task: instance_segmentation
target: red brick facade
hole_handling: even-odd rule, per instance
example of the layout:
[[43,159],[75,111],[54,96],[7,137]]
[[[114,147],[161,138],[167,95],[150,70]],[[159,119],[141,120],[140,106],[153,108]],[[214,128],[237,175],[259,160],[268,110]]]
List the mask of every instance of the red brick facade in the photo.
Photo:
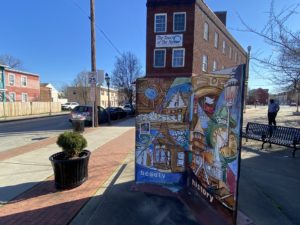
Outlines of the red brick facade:
[[[228,68],[237,65],[246,63],[247,55],[245,51],[232,36],[227,30],[225,26],[213,12],[208,7],[202,0],[147,0],[147,31],[146,76],[185,76],[200,75],[203,73],[202,68],[202,63],[203,55],[206,55],[208,59],[207,72],[213,72],[213,62],[216,61],[216,70],[220,70],[224,68]],[[172,34],[183,34],[183,42],[182,46],[177,48],[184,48],[185,50],[184,67],[180,67],[176,68],[172,67],[172,51],[174,48],[170,47],[156,48],[156,35],[169,35]],[[173,32],[173,15],[177,12],[186,12],[186,27],[184,32]],[[161,13],[167,14],[167,28],[166,32],[160,33],[155,33],[155,14],[159,14]],[[166,49],[166,60],[165,67],[161,68],[154,68],[154,49]],[[204,39],[204,23],[208,23],[209,33],[208,41]],[[214,37],[216,31],[218,34],[218,48],[214,48]],[[223,39],[225,42],[225,47],[223,51]]]
[[[7,99],[12,101],[12,99],[10,99],[11,93],[15,93],[15,101],[22,101],[22,93],[24,95],[23,96],[27,94],[27,99],[23,97],[23,101],[38,101],[40,97],[40,79],[38,75],[8,68],[5,68],[5,83],[6,93]],[[14,77],[14,82],[12,81],[11,77]],[[22,80],[23,78],[23,82],[22,84]]]

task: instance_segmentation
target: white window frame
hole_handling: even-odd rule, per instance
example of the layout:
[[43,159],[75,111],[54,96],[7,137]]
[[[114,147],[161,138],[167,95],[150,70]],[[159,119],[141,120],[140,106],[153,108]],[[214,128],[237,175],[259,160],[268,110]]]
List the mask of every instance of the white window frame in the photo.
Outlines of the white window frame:
[[[27,87],[28,81],[27,76],[21,76],[21,86],[23,87]],[[23,85],[23,83],[22,79],[25,78],[25,85]]]
[[209,39],[209,24],[206,22],[204,22],[203,37],[204,40],[208,41]]
[[[9,86],[15,86],[15,82],[16,84],[15,79],[15,74],[11,73],[8,73],[8,82]],[[13,85],[10,84],[10,77],[13,76]]]
[[208,66],[208,56],[207,55],[203,55],[202,58],[202,70],[203,72],[207,72]]
[[223,40],[222,45],[222,53],[225,54],[226,52],[226,42],[227,41]]
[[235,51],[234,56],[234,60],[236,64],[237,62],[237,51]]
[[[10,102],[15,102],[16,100],[16,93],[14,92],[9,92],[9,98]],[[11,94],[15,95],[14,96],[14,98],[15,99],[11,100]]]
[[[173,15],[173,32],[185,32],[186,30],[186,12],[174,12]],[[183,14],[184,16],[184,29],[182,30],[175,30],[175,15],[180,15]]]
[[213,62],[213,69],[211,70],[216,71],[217,69],[217,63],[215,59]]
[[[154,15],[154,32],[157,33],[165,33],[167,30],[167,13],[158,13]],[[165,18],[165,27],[164,31],[157,31],[156,28],[157,28],[156,25],[156,20],[157,16],[164,16]]]
[[[166,65],[166,49],[154,49],[154,53],[153,58],[154,62],[153,60],[153,67],[156,68],[164,68]],[[155,52],[158,51],[164,51],[164,65],[162,66],[156,66],[155,63]]]
[[233,48],[229,47],[229,58],[232,59],[232,49]]
[[[173,48],[172,51],[172,67],[177,68],[186,66],[185,65],[185,48]],[[176,51],[183,51],[183,60],[182,65],[176,65],[178,66],[174,65],[174,60],[173,62],[174,58],[174,52]]]
[[[21,101],[24,102],[28,102],[28,93],[22,93],[21,96]],[[26,96],[26,101],[24,101],[24,97],[22,96]]]
[[218,48],[219,36],[220,35],[216,32],[215,31],[214,38],[214,47],[217,48]]

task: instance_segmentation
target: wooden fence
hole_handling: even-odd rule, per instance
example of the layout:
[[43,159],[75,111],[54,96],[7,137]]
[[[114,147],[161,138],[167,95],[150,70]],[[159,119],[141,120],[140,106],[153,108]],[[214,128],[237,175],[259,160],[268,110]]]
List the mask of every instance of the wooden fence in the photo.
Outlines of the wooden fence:
[[59,102],[0,102],[0,117],[13,117],[18,116],[35,115],[39,114],[52,113],[61,112],[61,103]]

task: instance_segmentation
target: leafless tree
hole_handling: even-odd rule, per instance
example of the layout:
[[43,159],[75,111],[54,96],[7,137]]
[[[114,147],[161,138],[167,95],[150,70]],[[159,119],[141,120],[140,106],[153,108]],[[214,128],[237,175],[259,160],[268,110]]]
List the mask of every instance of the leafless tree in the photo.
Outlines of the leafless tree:
[[5,54],[0,56],[0,64],[6,65],[12,68],[17,69],[23,69],[23,64],[21,60],[12,56],[8,54]]
[[300,78],[300,30],[294,31],[288,25],[289,21],[299,12],[296,11],[300,8],[300,3],[283,8],[278,12],[275,11],[275,1],[271,0],[270,9],[268,13],[269,18],[262,30],[259,30],[250,26],[241,19],[246,31],[256,34],[260,37],[271,47],[272,51],[268,56],[261,57],[258,55],[251,58],[272,73],[272,77],[270,79],[272,83],[281,87],[281,90],[288,91],[297,91],[297,113],[299,110]]
[[112,84],[118,88],[124,91],[125,94],[130,104],[132,104],[133,100],[133,84],[137,78],[141,75],[141,65],[138,59],[134,54],[130,52],[126,52],[121,55],[121,56],[116,58],[116,60],[112,76]]
[[86,105],[89,101],[89,95],[88,97],[89,90],[88,75],[88,71],[83,71],[78,74],[77,75],[72,84],[72,88],[73,87],[77,97],[78,101]]

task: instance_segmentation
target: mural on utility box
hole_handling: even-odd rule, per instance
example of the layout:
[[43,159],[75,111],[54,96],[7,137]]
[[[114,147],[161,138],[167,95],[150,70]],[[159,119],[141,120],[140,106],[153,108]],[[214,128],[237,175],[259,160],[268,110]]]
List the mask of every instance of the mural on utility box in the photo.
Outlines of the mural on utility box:
[[196,77],[192,77],[192,82],[193,92],[191,108],[192,113],[191,120],[191,130],[190,134],[192,155],[191,169],[193,170],[193,176],[191,179],[191,187],[196,190],[211,203],[215,200],[228,211],[233,213],[236,209],[236,193],[238,173],[238,166],[240,143],[240,134],[242,110],[242,67],[238,67],[235,74],[230,75],[214,74]]
[[190,78],[143,78],[137,80],[136,153],[136,183],[156,184],[167,188],[182,196],[190,196],[194,201],[196,196],[204,199],[216,209],[229,224],[236,224],[236,209],[237,189],[239,173],[240,137],[242,122],[243,101],[244,65],[238,67]]
[[185,182],[183,173],[186,167],[185,162],[185,152],[189,150],[189,112],[188,108],[191,94],[191,78],[144,78],[137,80],[137,104],[136,131],[136,182],[149,182],[163,184],[184,184]]

